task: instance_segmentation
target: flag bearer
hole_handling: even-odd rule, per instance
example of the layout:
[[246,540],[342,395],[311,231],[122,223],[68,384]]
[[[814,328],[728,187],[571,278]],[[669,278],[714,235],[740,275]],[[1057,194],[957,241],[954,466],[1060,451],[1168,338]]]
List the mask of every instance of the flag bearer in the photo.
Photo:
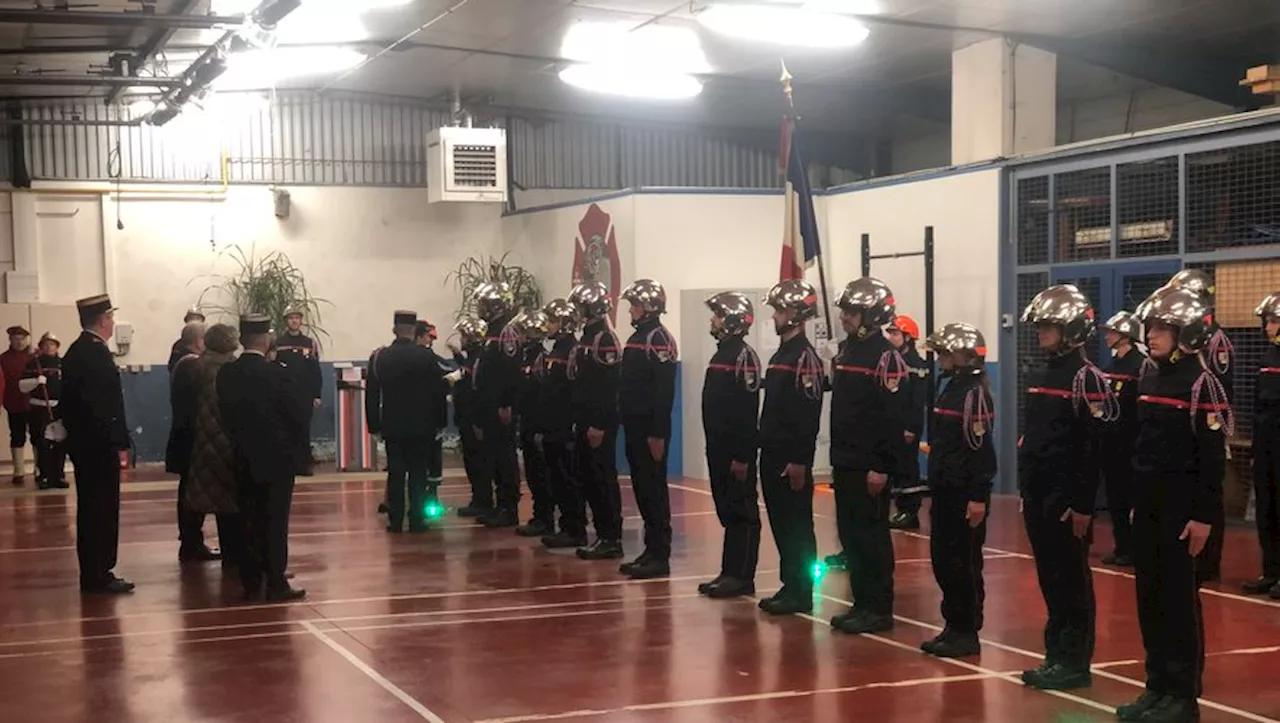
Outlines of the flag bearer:
[[698,592],[713,598],[727,598],[755,594],[754,578],[758,557],[761,528],[757,497],[757,442],[760,387],[762,383],[760,358],[745,339],[754,321],[754,306],[744,294],[730,291],[714,295],[705,302],[711,313],[711,333],[719,345],[706,371],[702,400],[702,410],[708,469],[717,515],[724,530],[724,537],[720,574],[713,580],[699,585]]
[[774,327],[782,343],[769,362],[764,383],[764,401],[759,430],[761,485],[772,532],[779,552],[782,587],[776,594],[761,601],[758,606],[768,613],[778,615],[805,612],[812,608],[813,577],[812,570],[816,562],[816,542],[813,525],[813,462],[819,429],[825,378],[821,361],[805,334],[804,323],[817,317],[818,295],[811,285],[801,279],[782,281],[771,289],[763,301],[773,309]]
[[936,637],[920,646],[926,653],[951,659],[979,654],[978,634],[982,628],[985,591],[983,576],[983,555],[992,486],[998,463],[991,435],[994,424],[994,408],[985,371],[986,344],[983,335],[972,325],[951,322],[927,339],[928,346],[937,354],[942,374],[948,380],[932,409],[930,469],[929,481],[932,495],[930,548],[933,571],[943,595],[941,608],[946,628]]
[[1272,292],[1257,306],[1256,313],[1261,319],[1263,332],[1269,343],[1259,367],[1255,393],[1252,449],[1256,523],[1262,554],[1262,576],[1243,585],[1243,592],[1252,595],[1270,594],[1273,599],[1280,599],[1280,497],[1277,486],[1280,481],[1280,292]]
[[1113,552],[1102,560],[1104,564],[1126,567],[1132,566],[1131,524],[1130,520],[1133,471],[1133,446],[1137,432],[1137,413],[1138,381],[1148,357],[1136,346],[1143,336],[1140,323],[1127,311],[1119,311],[1104,323],[1105,341],[1113,356],[1105,373],[1112,392],[1119,402],[1120,414],[1116,424],[1108,426],[1101,438],[1101,460],[1107,506],[1112,523],[1115,546]]
[[1118,410],[1103,375],[1085,356],[1084,347],[1094,332],[1094,311],[1087,298],[1073,285],[1054,285],[1036,295],[1024,312],[1021,320],[1035,325],[1041,350],[1048,356],[1046,364],[1031,373],[1026,393],[1025,429],[1021,443],[1019,476],[1025,525],[1035,558],[1039,583],[1049,613],[1045,629],[1046,659],[1041,667],[1023,672],[1022,681],[1034,688],[1063,691],[1091,685],[1090,664],[1094,650],[1096,606],[1088,557],[1089,538],[1099,475],[1097,435],[1103,422],[1114,420]]
[[846,337],[833,364],[831,412],[831,458],[838,530],[848,563],[854,606],[849,612],[833,617],[831,626],[854,635],[892,629],[894,559],[890,533],[888,479],[904,471],[904,431],[902,405],[895,395],[911,393],[903,388],[908,377],[907,364],[882,331],[895,318],[894,293],[880,280],[864,276],[849,283],[837,303]]
[[1197,585],[1197,558],[1208,541],[1219,504],[1225,464],[1225,439],[1233,429],[1233,416],[1223,386],[1204,357],[1216,327],[1207,296],[1188,289],[1167,289],[1156,292],[1143,306],[1139,319],[1145,326],[1147,343],[1158,368],[1143,378],[1138,401],[1139,427],[1134,456],[1133,537],[1139,622],[1146,654],[1147,688],[1135,702],[1117,708],[1118,720],[1152,723],[1189,723],[1200,720],[1197,699],[1201,695],[1204,664],[1204,630]]

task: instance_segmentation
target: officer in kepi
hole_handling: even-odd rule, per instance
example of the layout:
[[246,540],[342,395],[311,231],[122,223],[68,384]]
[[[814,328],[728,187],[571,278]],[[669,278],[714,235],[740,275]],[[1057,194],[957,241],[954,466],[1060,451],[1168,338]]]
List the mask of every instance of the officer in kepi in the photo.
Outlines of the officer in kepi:
[[1272,292],[1265,297],[1256,309],[1268,345],[1259,366],[1255,398],[1252,447],[1253,459],[1252,475],[1255,494],[1256,525],[1261,551],[1262,570],[1259,577],[1243,584],[1243,592],[1250,595],[1269,595],[1274,599],[1280,599],[1280,380],[1280,292]]
[[1096,608],[1088,550],[1099,477],[1098,440],[1105,424],[1115,420],[1119,407],[1101,371],[1085,358],[1085,347],[1095,333],[1094,311],[1088,299],[1073,285],[1054,285],[1037,294],[1023,312],[1022,322],[1035,325],[1040,348],[1048,356],[1044,365],[1030,372],[1025,402],[1025,432],[1020,444],[1018,479],[1023,502],[1023,517],[1035,560],[1040,588],[1049,614],[1045,627],[1046,656],[1042,667],[1022,673],[1023,683],[1041,690],[1068,690],[1092,685],[1090,666],[1095,646]]
[[[427,530],[427,509],[437,504],[435,487],[430,486],[431,445],[435,442],[441,421],[438,417],[437,401],[445,385],[444,374],[433,354],[415,342],[417,315],[411,311],[396,311],[393,316],[394,341],[390,346],[379,349],[370,358],[365,400],[366,416],[370,433],[385,439],[388,465],[387,496],[390,532],[399,533],[407,516],[410,533]],[[408,507],[406,511],[406,479],[408,486]]]
[[284,368],[266,359],[271,345],[271,321],[264,315],[247,315],[239,320],[243,355],[222,367],[215,381],[221,415],[235,449],[237,501],[246,525],[244,558],[238,568],[246,600],[290,601],[305,597],[305,590],[292,588],[287,579],[289,517],[297,467],[295,452],[310,417],[311,406],[295,387],[292,375]]
[[77,502],[76,548],[79,560],[81,592],[126,595],[134,590],[134,584],[112,573],[117,561],[120,502],[120,452],[130,447],[120,378],[113,354],[107,344],[115,330],[114,307],[106,294],[76,301],[83,332],[70,347],[63,360],[62,419],[67,431],[67,444],[75,471]]
[[650,279],[639,279],[622,292],[621,297],[630,304],[630,315],[634,332],[625,345],[621,367],[619,395],[619,408],[625,435],[625,449],[637,505],[644,521],[644,551],[634,561],[620,565],[620,572],[634,579],[647,579],[668,575],[672,541],[670,502],[667,475],[678,353],[675,337],[662,324],[660,318],[666,311],[666,293],[661,284]]
[[1142,339],[1142,326],[1133,315],[1126,311],[1119,311],[1102,324],[1107,347],[1111,350],[1112,358],[1105,370],[1106,378],[1119,403],[1120,413],[1116,423],[1107,426],[1100,440],[1102,469],[1107,506],[1111,518],[1115,545],[1113,552],[1102,559],[1102,563],[1123,567],[1132,567],[1131,504],[1133,446],[1137,433],[1137,404],[1139,381],[1147,357],[1137,345]]
[[728,291],[711,296],[705,303],[711,313],[711,334],[717,341],[717,349],[706,370],[702,399],[702,410],[708,470],[717,516],[724,530],[720,575],[698,586],[698,592],[712,598],[729,598],[755,594],[754,577],[757,565],[761,531],[757,487],[757,447],[759,399],[763,379],[760,358],[746,340],[755,319],[753,305],[743,293]]
[[761,486],[771,528],[780,557],[781,590],[758,603],[760,608],[773,616],[811,611],[816,559],[816,541],[813,524],[813,468],[825,383],[822,361],[805,335],[805,323],[817,317],[818,299],[815,289],[803,280],[786,280],[772,287],[763,301],[773,309],[773,323],[782,344],[770,360],[765,377],[764,399],[759,428]]
[[520,335],[512,323],[514,311],[514,295],[507,282],[487,282],[479,285],[473,293],[477,314],[487,325],[488,335],[472,378],[473,408],[471,421],[475,435],[483,452],[480,460],[485,470],[485,476],[492,480],[496,496],[496,506],[491,514],[477,519],[483,526],[494,528],[518,526],[517,509],[520,495],[517,454],[517,404],[520,385]]
[[618,426],[618,384],[622,345],[610,323],[612,304],[607,287],[602,282],[589,282],[575,287],[568,296],[585,323],[580,342],[569,361],[569,376],[573,385],[573,409],[575,428],[575,466],[580,490],[591,510],[596,539],[590,546],[578,548],[575,555],[587,561],[623,558],[621,501],[616,460],[616,437]]
[[1202,693],[1205,658],[1203,618],[1197,582],[1197,558],[1210,540],[1221,500],[1226,453],[1225,438],[1233,432],[1234,420],[1225,389],[1205,357],[1216,328],[1208,296],[1185,288],[1160,289],[1140,307],[1139,320],[1145,327],[1147,344],[1157,367],[1141,379],[1138,403],[1138,432],[1134,447],[1133,544],[1139,623],[1146,655],[1146,690],[1132,703],[1117,707],[1118,720],[1158,723],[1192,723],[1200,720],[1197,700]]
[[300,398],[309,409],[304,433],[297,441],[296,451],[298,474],[309,477],[313,474],[313,460],[311,448],[311,417],[321,405],[322,377],[319,358],[320,350],[314,339],[303,332],[304,314],[300,308],[289,308],[285,315],[286,331],[276,339],[275,348],[276,360],[288,370]]

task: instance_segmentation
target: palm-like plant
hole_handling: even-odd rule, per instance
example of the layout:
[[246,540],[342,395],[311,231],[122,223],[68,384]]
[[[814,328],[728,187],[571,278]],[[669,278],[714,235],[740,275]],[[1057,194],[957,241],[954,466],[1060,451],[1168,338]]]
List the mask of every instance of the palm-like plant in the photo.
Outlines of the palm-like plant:
[[541,307],[541,290],[533,274],[523,267],[506,263],[509,254],[504,254],[500,257],[482,256],[468,258],[446,276],[446,283],[452,282],[462,296],[455,314],[456,319],[475,313],[474,291],[481,283],[505,281],[513,290],[516,309],[535,309]]
[[[233,273],[211,275],[212,281],[200,294],[199,306],[236,318],[249,314],[263,314],[270,318],[275,329],[284,329],[285,315],[291,309],[302,310],[307,328],[317,336],[329,336],[322,325],[320,306],[330,304],[327,300],[312,295],[301,270],[283,252],[273,251],[257,256],[251,248],[247,254],[239,245],[232,245],[222,252],[236,267]],[[206,297],[213,297],[207,305]]]

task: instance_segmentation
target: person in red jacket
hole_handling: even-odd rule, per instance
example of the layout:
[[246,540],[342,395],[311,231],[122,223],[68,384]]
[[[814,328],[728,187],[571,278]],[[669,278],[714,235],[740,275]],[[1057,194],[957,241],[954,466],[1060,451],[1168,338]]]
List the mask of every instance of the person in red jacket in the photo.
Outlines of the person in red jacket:
[[12,326],[7,329],[11,347],[0,355],[0,368],[3,372],[3,406],[9,418],[11,458],[13,462],[13,486],[22,486],[25,481],[25,448],[31,427],[30,401],[28,396],[19,389],[19,384],[34,353],[31,347],[29,331],[21,326]]

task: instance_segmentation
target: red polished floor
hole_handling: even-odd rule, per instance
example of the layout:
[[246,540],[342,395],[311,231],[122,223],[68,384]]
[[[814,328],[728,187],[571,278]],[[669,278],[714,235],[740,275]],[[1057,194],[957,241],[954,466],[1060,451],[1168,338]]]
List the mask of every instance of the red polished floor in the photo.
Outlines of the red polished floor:
[[[124,495],[119,573],[138,583],[137,594],[116,600],[79,596],[74,551],[74,498],[58,493],[4,493],[0,500],[0,721],[161,723],[207,721],[336,723],[422,721],[774,721],[1032,722],[1113,720],[1113,708],[1140,693],[1142,665],[1131,576],[1094,564],[1099,608],[1095,684],[1085,691],[1054,695],[1024,689],[1016,673],[1038,664],[1044,611],[1014,499],[998,499],[989,536],[985,644],[980,658],[945,662],[921,655],[916,647],[939,629],[938,597],[929,566],[927,532],[896,534],[898,626],[885,636],[852,637],[833,632],[824,622],[848,603],[847,578],[828,574],[810,617],[768,618],[751,601],[715,602],[695,595],[696,582],[715,576],[720,532],[704,482],[678,481],[671,490],[677,540],[671,579],[640,583],[621,580],[613,563],[586,563],[502,531],[484,531],[454,517],[430,534],[389,537],[373,512],[382,493],[376,481],[316,479],[297,488],[292,529],[292,570],[311,596],[299,605],[243,605],[217,565],[183,569],[177,566],[172,485],[135,484]],[[1240,581],[1255,573],[1258,554],[1251,533],[1244,528],[1229,531],[1224,582],[1203,591],[1209,656],[1204,721],[1280,721],[1280,604],[1234,595]],[[818,494],[819,534],[823,552],[835,551],[831,494]],[[776,553],[766,533],[758,581],[763,593],[776,587]],[[625,489],[628,552],[638,552],[640,522]],[[466,484],[452,476],[443,490],[446,504],[465,503]],[[1107,550],[1111,533],[1100,523],[1098,555]]]

